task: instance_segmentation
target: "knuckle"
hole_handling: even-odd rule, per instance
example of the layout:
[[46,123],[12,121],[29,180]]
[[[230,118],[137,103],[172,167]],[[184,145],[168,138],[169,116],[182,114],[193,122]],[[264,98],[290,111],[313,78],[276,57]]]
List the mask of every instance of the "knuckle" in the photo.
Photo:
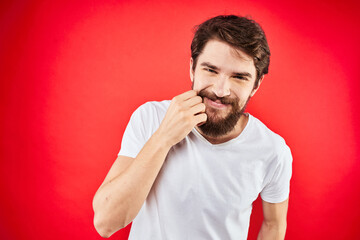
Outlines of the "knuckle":
[[187,124],[188,123],[191,123],[193,119],[193,116],[188,114],[187,114],[185,119],[186,119]]
[[176,103],[178,100],[178,96],[174,96],[176,97],[173,97],[172,102]]
[[181,118],[183,119],[181,120],[188,122],[191,118],[191,117],[188,112],[189,111],[186,111],[182,109],[179,113]]
[[183,109],[183,107],[181,103],[177,98],[174,102],[173,100],[173,106],[176,111],[182,111]]
[[186,110],[182,104],[181,106],[180,102],[177,106],[177,109],[178,111],[184,113],[182,114],[186,114],[186,111],[184,110]]
[[179,110],[178,113],[179,118],[181,118],[181,119],[185,117],[185,115],[183,111]]
[[203,119],[206,120],[207,120],[207,114],[204,113],[203,115]]
[[191,127],[194,121],[194,117],[192,116],[187,116],[186,119],[186,123],[189,128],[190,125]]

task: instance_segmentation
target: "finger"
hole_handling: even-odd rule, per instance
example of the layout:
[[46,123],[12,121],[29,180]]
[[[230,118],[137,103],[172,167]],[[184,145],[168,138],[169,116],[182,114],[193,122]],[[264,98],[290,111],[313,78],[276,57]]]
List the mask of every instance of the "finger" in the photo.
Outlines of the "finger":
[[202,103],[203,99],[199,96],[195,95],[196,96],[192,97],[187,100],[186,100],[184,104],[189,107],[192,107],[200,103]]
[[191,114],[195,115],[200,113],[204,113],[205,111],[205,104],[201,103],[198,104],[190,108],[190,110]]
[[195,117],[195,121],[196,125],[200,124],[205,123],[207,119],[207,115],[204,113],[199,114],[194,116]]
[[179,99],[184,100],[184,101],[189,99],[195,96],[197,96],[197,92],[194,90],[190,90],[188,91],[183,93],[177,96]]

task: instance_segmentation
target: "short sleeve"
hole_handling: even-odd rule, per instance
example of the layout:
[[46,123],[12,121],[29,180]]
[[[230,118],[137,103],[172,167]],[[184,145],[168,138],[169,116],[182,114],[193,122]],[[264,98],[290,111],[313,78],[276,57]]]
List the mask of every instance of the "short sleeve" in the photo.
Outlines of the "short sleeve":
[[121,148],[118,154],[119,155],[135,158],[148,140],[150,138],[152,129],[151,120],[152,119],[151,112],[149,108],[151,106],[147,103],[142,105],[137,109],[133,113],[127,126],[124,132],[121,145]]
[[260,194],[262,199],[267,202],[274,203],[278,203],[284,201],[289,197],[290,189],[290,181],[292,174],[292,162],[293,160],[290,149],[287,145],[278,157],[277,165],[273,175],[270,181],[263,189]]

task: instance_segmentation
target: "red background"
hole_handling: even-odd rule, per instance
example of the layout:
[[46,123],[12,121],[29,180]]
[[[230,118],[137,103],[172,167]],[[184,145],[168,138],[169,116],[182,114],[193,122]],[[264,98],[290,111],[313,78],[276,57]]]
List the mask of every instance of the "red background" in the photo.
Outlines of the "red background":
[[[251,16],[265,28],[272,54],[269,73],[247,110],[285,138],[292,151],[294,159],[288,222],[287,239],[355,239],[358,235],[360,211],[359,112],[360,107],[359,54],[359,5],[354,1],[302,1],[296,2],[283,0],[267,1],[221,1],[217,0],[197,1],[24,1],[1,1],[0,10],[0,113],[1,148],[0,153],[0,235],[2,239],[100,239],[93,226],[92,198],[118,153],[123,132],[132,112],[145,101],[169,99],[190,88],[189,73],[190,44],[192,37],[192,27],[212,16],[231,13]],[[255,239],[262,219],[260,200],[254,204],[249,239]],[[112,239],[127,239],[129,226],[113,235]]]

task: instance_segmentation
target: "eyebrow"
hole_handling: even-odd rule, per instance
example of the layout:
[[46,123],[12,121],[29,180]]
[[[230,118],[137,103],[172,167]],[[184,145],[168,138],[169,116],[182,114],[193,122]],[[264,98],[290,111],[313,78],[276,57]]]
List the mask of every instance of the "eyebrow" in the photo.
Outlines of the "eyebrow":
[[[244,77],[248,77],[250,78],[253,76],[250,73],[246,72],[233,72],[232,74],[236,76]],[[207,67],[214,70],[218,70],[220,69],[216,66],[208,62],[203,62],[199,65],[202,66]]]
[[216,66],[211,64],[212,63],[207,62],[203,62],[199,65],[204,66],[215,70],[219,70],[220,69]]

